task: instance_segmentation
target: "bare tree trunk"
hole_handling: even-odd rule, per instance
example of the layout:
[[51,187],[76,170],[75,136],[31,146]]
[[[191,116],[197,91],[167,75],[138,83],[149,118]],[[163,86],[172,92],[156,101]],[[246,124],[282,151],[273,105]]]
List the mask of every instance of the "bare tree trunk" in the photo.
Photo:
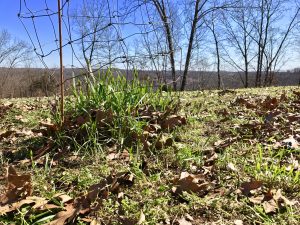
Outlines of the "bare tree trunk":
[[218,89],[221,89],[221,81],[220,66],[221,61],[220,60],[220,56],[219,43],[215,30],[215,26],[213,23],[212,31],[214,38],[215,46],[216,50],[217,64],[217,68],[218,84]]
[[248,46],[246,46],[250,43],[247,42],[247,31],[246,27],[244,23],[245,23],[245,18],[243,18],[243,33],[244,33],[243,37],[244,41],[243,39],[244,47],[244,64],[245,72],[244,70],[245,78],[245,88],[248,88],[249,86],[249,68],[248,53],[249,55]]
[[194,15],[192,23],[191,31],[190,32],[188,48],[186,58],[185,66],[183,74],[181,86],[180,90],[183,91],[184,91],[186,84],[187,75],[189,68],[192,51],[194,39],[196,31],[198,20],[199,8],[199,4],[200,0],[196,0],[195,7]]
[[218,80],[218,89],[221,89],[221,78],[220,63],[220,58],[219,49],[217,46],[217,66]]
[[166,8],[165,4],[163,0],[161,0],[161,2],[158,0],[152,0],[154,4],[156,9],[158,12],[163,23],[166,34],[167,42],[168,42],[169,54],[172,75],[173,85],[174,90],[177,90],[176,73],[175,62],[174,49],[173,38],[172,34],[171,29],[167,15]]
[[262,6],[261,4],[260,13],[260,23],[258,29],[258,36],[259,34],[258,41],[258,52],[257,67],[256,72],[255,87],[257,87],[261,86],[261,83],[262,67],[263,58],[262,51],[263,53],[262,48],[263,42],[262,44],[263,37],[263,33],[264,15],[264,0],[261,0]]

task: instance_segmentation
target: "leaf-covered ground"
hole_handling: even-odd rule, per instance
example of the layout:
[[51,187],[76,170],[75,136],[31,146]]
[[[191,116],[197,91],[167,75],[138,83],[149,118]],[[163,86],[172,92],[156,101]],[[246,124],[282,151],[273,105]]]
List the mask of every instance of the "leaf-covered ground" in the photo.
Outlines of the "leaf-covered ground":
[[256,89],[195,92],[182,93],[180,97],[180,118],[187,118],[187,125],[177,127],[171,132],[159,134],[158,143],[151,143],[151,148],[144,148],[137,152],[132,152],[130,148],[117,148],[113,145],[107,145],[103,151],[89,151],[68,149],[57,148],[51,153],[51,139],[47,134],[52,120],[48,99],[0,99],[0,161],[1,165],[0,198],[0,224],[159,224],[300,224],[300,166],[300,93],[297,87]]

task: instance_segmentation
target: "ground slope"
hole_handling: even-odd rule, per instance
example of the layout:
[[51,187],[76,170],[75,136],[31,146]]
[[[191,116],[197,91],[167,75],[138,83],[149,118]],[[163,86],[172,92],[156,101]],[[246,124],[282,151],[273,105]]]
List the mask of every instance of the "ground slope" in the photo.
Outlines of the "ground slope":
[[[43,224],[50,221],[54,224],[186,224],[300,224],[299,200],[300,176],[299,160],[300,156],[300,93],[296,87],[277,88],[192,92],[187,92],[180,95],[181,114],[187,118],[187,125],[177,128],[168,136],[173,144],[166,144],[138,152],[133,152],[127,148],[115,150],[111,145],[102,151],[85,152],[82,146],[79,150],[70,149],[67,153],[58,148],[52,153],[47,147],[49,139],[41,127],[53,120],[50,113],[49,99],[0,99],[0,131],[1,173],[0,224]],[[47,153],[37,157],[36,151]]]

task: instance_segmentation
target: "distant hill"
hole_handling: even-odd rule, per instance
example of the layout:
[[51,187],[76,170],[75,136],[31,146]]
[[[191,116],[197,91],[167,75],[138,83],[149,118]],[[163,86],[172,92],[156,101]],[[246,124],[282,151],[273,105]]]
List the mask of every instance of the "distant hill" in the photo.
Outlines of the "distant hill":
[[[59,74],[59,69],[51,69],[49,70],[41,68],[16,68],[12,69],[4,68],[0,68],[0,98],[21,97],[46,96],[54,94],[58,90]],[[216,72],[208,71],[190,71],[188,75],[186,90],[192,90],[217,89],[217,76]],[[300,79],[300,71],[296,72],[279,72],[274,75],[274,79],[273,86],[284,86],[299,85]],[[223,71],[221,74],[222,88],[227,89],[243,88],[243,84],[241,77],[243,78],[243,73]],[[165,72],[145,71],[138,71],[138,75],[141,80],[151,79],[155,85],[162,83],[166,83],[171,86],[172,81],[170,72]],[[85,74],[85,69],[74,69],[66,68],[64,71],[66,80],[66,88],[69,89],[71,82],[71,78],[74,74],[77,78],[75,79],[83,79],[81,75]],[[120,70],[115,70],[115,75],[122,74],[128,79],[132,79],[133,74],[132,71]],[[255,73],[250,73],[249,80],[250,87],[254,86]],[[182,75],[181,71],[177,71],[178,76]]]

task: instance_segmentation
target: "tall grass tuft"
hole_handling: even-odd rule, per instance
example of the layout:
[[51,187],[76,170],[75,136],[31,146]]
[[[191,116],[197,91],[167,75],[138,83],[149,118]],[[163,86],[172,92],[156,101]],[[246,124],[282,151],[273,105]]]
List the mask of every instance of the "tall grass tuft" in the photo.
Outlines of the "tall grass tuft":
[[[98,125],[94,118],[81,126],[85,131],[85,137],[83,142],[79,144],[74,138],[72,138],[81,149],[88,149],[94,151],[102,146],[113,143],[123,147],[131,137],[133,133],[138,135],[143,132],[143,128],[148,122],[139,119],[138,113],[138,109],[146,106],[159,111],[164,111],[173,107],[178,104],[178,99],[175,93],[167,92],[163,92],[161,87],[154,88],[153,83],[149,81],[139,81],[137,71],[134,71],[134,75],[132,80],[128,80],[121,74],[114,75],[113,70],[109,69],[105,72],[99,73],[95,80],[91,80],[87,78],[85,82],[86,88],[78,88],[73,90],[73,96],[66,101],[66,115],[76,118],[82,115],[88,115],[92,118],[92,113],[96,110],[103,110],[103,112],[112,113],[112,121],[105,131],[96,126]],[[137,147],[139,143],[135,143]]]

